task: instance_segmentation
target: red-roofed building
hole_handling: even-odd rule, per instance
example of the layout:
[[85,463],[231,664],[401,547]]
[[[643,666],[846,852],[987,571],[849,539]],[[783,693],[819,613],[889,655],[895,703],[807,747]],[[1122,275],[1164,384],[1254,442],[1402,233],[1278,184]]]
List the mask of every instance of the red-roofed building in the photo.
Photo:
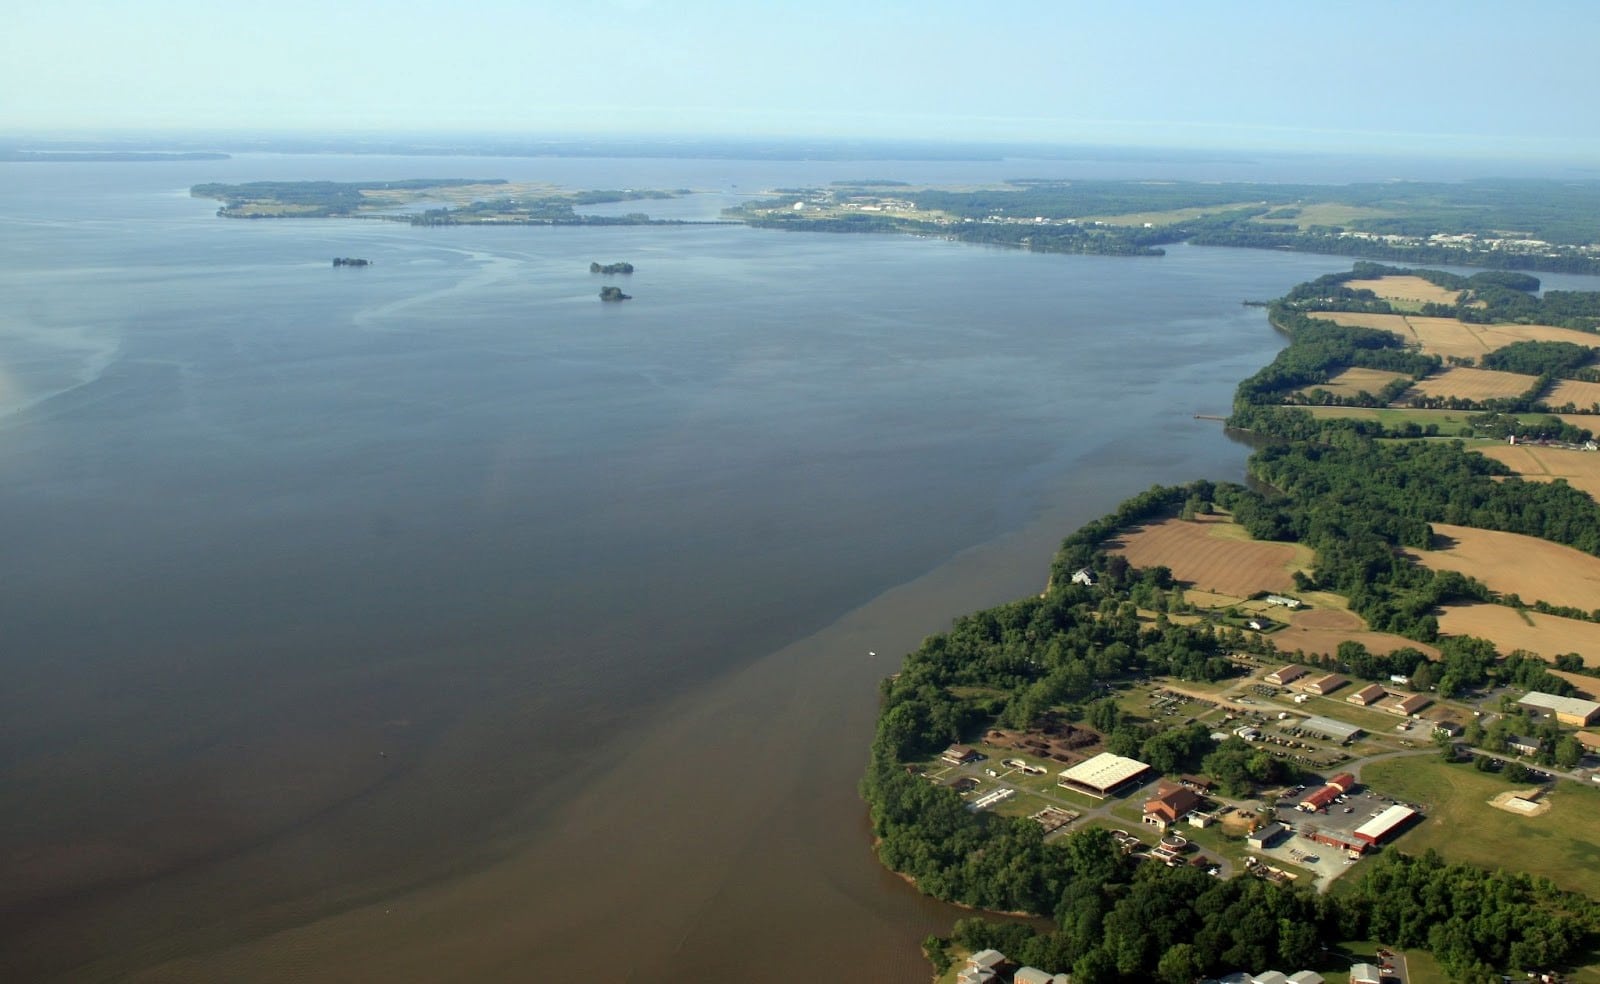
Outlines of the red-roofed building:
[[1156,795],[1145,802],[1143,821],[1163,829],[1177,823],[1183,816],[1202,806],[1203,800],[1195,791],[1179,784],[1163,781],[1158,786]]
[[1356,780],[1352,773],[1338,773],[1328,779],[1324,786],[1308,795],[1297,804],[1297,808],[1309,812],[1315,812],[1325,808],[1340,796],[1349,792],[1356,784]]
[[1323,809],[1330,804],[1342,793],[1337,787],[1329,785],[1325,786],[1307,795],[1297,804],[1297,808],[1307,812],[1313,812]]

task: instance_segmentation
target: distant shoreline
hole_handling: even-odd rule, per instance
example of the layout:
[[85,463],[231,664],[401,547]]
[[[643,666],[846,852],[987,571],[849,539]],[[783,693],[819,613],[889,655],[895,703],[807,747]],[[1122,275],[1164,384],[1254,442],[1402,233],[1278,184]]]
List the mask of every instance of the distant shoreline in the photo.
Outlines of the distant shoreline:
[[3,150],[0,154],[0,163],[72,163],[95,162],[145,163],[228,160],[232,158],[231,154],[219,152],[98,151],[47,151]]

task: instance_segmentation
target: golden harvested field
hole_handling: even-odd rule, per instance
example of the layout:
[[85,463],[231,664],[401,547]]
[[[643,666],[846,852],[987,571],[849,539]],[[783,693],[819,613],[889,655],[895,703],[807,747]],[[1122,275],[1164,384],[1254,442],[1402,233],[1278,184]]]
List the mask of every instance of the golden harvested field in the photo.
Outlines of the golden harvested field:
[[1478,401],[1499,398],[1513,398],[1527,392],[1538,379],[1534,376],[1470,368],[1452,367],[1428,376],[1402,395],[1399,402],[1403,402],[1417,395],[1444,397],[1456,397]]
[[[1549,481],[1560,478],[1600,501],[1600,453],[1524,445],[1495,444],[1476,448],[1481,453],[1504,463],[1528,480]],[[1600,430],[1600,418],[1587,423],[1578,425]]]
[[[1306,653],[1334,654],[1342,641],[1354,641],[1362,644],[1372,653],[1383,654],[1408,646],[1426,653],[1432,659],[1438,659],[1441,653],[1433,647],[1398,636],[1368,630],[1364,621],[1354,613],[1330,608],[1320,608],[1309,611],[1296,612],[1288,616],[1288,626],[1268,636],[1281,652],[1302,651]],[[1283,617],[1279,608],[1275,617]]]
[[[1600,406],[1600,383],[1587,382],[1563,379],[1558,381],[1544,397],[1544,402],[1553,407],[1558,407],[1570,402],[1579,410],[1588,410]],[[1600,417],[1588,428],[1592,430],[1600,429]]]
[[1382,298],[1406,301],[1429,302],[1454,305],[1460,292],[1447,289],[1416,276],[1390,276],[1376,279],[1347,281],[1345,286],[1357,290],[1365,289],[1371,290]]
[[1519,341],[1565,341],[1592,348],[1600,347],[1600,335],[1551,326],[1510,324],[1486,325],[1465,323],[1453,318],[1423,317],[1415,315],[1336,312],[1317,312],[1310,315],[1344,325],[1373,328],[1391,332],[1408,342],[1418,344],[1424,353],[1445,356],[1480,358],[1485,354]]
[[1525,535],[1438,523],[1432,525],[1439,548],[1425,551],[1408,549],[1406,553],[1431,569],[1456,571],[1479,580],[1501,594],[1517,594],[1526,604],[1537,601],[1589,610],[1600,605],[1600,558],[1548,541]]
[[1397,335],[1409,342],[1416,342],[1417,338],[1404,315],[1345,312],[1307,312],[1310,317],[1331,321],[1340,325],[1371,328],[1388,331]]
[[1517,649],[1525,649],[1548,659],[1567,653],[1581,653],[1586,667],[1600,666],[1600,624],[1531,612],[1520,612],[1505,606],[1490,604],[1446,606],[1439,618],[1441,632],[1452,635],[1468,635],[1489,639],[1503,655]]
[[1487,326],[1473,325],[1451,318],[1407,316],[1406,321],[1415,338],[1420,342],[1423,352],[1447,357],[1454,356],[1478,358],[1494,348],[1484,337]]
[[1204,590],[1242,598],[1259,591],[1287,592],[1293,588],[1291,572],[1309,562],[1308,551],[1294,544],[1249,540],[1240,526],[1213,515],[1194,522],[1174,519],[1146,525],[1108,541],[1108,552],[1123,554],[1135,567],[1167,566],[1176,579]]
[[1600,347],[1600,335],[1559,327],[1543,325],[1500,324],[1489,326],[1468,326],[1481,333],[1492,350],[1517,341],[1564,341],[1591,348]]
[[1364,391],[1374,395],[1379,394],[1386,385],[1397,378],[1403,378],[1402,374],[1381,370],[1353,367],[1344,370],[1323,384],[1301,388],[1300,393],[1308,393],[1314,389],[1321,389],[1340,396],[1355,396]]
[[1595,699],[1594,695],[1600,688],[1600,681],[1593,677],[1581,674],[1552,669],[1547,671],[1575,686],[1575,692],[1571,695],[1584,699]]

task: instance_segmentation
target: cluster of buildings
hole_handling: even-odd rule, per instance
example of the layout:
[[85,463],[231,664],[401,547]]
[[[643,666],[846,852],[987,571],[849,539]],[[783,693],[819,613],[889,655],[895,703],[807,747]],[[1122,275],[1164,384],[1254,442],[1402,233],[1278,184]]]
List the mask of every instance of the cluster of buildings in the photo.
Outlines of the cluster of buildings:
[[[1307,695],[1327,696],[1351,683],[1347,677],[1338,673],[1315,674],[1306,667],[1298,664],[1289,664],[1269,673],[1263,678],[1266,683],[1286,687],[1292,686]],[[1395,693],[1376,683],[1363,687],[1345,698],[1348,703],[1364,707],[1373,706],[1403,716],[1411,716],[1432,702],[1430,698],[1422,694]]]
[[[1024,966],[1011,970],[1015,966],[1000,950],[986,949],[971,955],[956,976],[957,984],[988,984],[1009,979],[1016,984],[1070,984],[1070,974],[1050,974],[1033,967]],[[1001,976],[1009,972],[1009,976]]]
[[1552,257],[1561,256],[1589,256],[1600,255],[1600,244],[1552,244],[1546,241],[1533,239],[1479,236],[1471,233],[1453,234],[1434,234],[1427,237],[1385,234],[1349,230],[1338,233],[1338,237],[1384,243],[1393,246],[1431,246],[1457,249],[1467,254],[1487,251]]
[[1395,693],[1378,684],[1371,684],[1345,698],[1348,703],[1364,707],[1372,707],[1405,717],[1411,717],[1432,703],[1432,699],[1425,694],[1416,694]]

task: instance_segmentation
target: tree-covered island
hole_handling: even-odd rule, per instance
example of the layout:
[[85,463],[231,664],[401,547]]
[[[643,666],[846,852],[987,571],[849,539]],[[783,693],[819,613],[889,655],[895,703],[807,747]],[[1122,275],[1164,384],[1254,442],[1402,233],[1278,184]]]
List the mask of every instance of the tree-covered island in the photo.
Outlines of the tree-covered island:
[[670,199],[689,192],[682,190],[566,190],[543,184],[513,184],[503,179],[413,179],[381,182],[269,181],[235,184],[202,184],[191,187],[191,196],[222,201],[216,215],[227,218],[364,218],[403,222],[418,226],[507,224],[518,225],[618,225],[683,224],[673,220],[654,220],[644,213],[609,216],[582,214],[576,209],[589,205]]
[[[971,918],[923,945],[939,973],[967,959],[1070,975],[1075,984],[1155,979],[1176,984],[1233,973],[1314,972],[1334,981],[1408,960],[1407,978],[1495,982],[1503,972],[1593,979],[1600,956],[1600,870],[1591,861],[1600,833],[1600,732],[1600,595],[1582,587],[1600,580],[1600,456],[1592,437],[1600,412],[1548,414],[1551,388],[1593,386],[1600,294],[1547,292],[1525,275],[1457,275],[1365,265],[1299,286],[1269,306],[1270,322],[1290,340],[1272,363],[1239,385],[1231,421],[1266,442],[1249,460],[1250,486],[1202,481],[1147,490],[1069,536],[1054,557],[1045,593],[956,619],[950,631],[928,638],[884,684],[863,792],[882,861],[929,895],[981,909],[1046,917],[1049,926]],[[1463,411],[1430,410],[1428,393],[1509,391],[1526,384],[1527,392],[1502,399],[1467,394]],[[1521,454],[1571,476],[1559,481]]]

